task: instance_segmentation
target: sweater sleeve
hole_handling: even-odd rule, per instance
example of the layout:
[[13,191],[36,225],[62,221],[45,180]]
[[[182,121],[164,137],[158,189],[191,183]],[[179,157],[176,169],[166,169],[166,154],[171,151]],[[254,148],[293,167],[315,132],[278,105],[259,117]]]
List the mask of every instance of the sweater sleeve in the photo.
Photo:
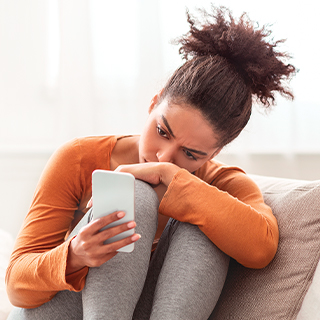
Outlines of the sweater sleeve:
[[272,260],[276,252],[279,238],[277,221],[270,208],[264,203],[262,194],[254,182],[245,174],[237,169],[232,168],[228,170],[222,170],[212,185],[207,183],[183,169],[179,170],[175,175],[159,207],[159,212],[180,221],[197,225],[217,247],[244,266],[251,268],[263,268]]
[[13,253],[12,253],[6,275],[7,293],[12,304],[19,307],[28,308],[37,307],[51,299],[58,291],[65,290],[79,291],[83,289],[88,268],[84,268],[66,277],[66,264],[69,244],[71,240],[65,241],[65,236],[71,222],[78,207],[82,192],[80,172],[81,157],[80,148],[76,139],[57,150],[49,161],[41,176],[29,211],[16,241]]

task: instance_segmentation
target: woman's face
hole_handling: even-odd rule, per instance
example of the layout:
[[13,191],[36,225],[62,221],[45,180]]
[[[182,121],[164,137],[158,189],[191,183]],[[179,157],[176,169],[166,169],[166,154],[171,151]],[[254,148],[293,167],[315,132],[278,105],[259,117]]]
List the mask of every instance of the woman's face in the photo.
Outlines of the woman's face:
[[170,103],[165,98],[160,104],[155,107],[156,103],[154,99],[149,109],[149,116],[140,138],[139,147],[139,159],[140,163],[149,162],[170,162],[175,164],[180,167],[192,172],[198,169],[207,161],[219,153],[218,141],[210,124],[203,116],[199,110],[186,105]]

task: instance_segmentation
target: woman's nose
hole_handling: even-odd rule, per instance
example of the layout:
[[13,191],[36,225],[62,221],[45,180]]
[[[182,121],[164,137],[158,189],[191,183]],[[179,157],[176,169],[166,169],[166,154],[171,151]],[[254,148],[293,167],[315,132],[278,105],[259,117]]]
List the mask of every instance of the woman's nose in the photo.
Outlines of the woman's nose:
[[159,162],[169,162],[173,163],[174,161],[172,152],[171,152],[168,150],[161,150],[163,151],[158,151],[156,154],[157,158]]

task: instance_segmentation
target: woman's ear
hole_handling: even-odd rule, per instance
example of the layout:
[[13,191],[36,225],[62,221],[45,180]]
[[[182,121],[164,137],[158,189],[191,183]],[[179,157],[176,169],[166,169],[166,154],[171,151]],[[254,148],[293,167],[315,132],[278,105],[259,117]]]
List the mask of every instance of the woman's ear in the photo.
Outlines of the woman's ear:
[[152,99],[149,106],[148,113],[150,114],[154,108],[157,103],[158,99],[158,95],[155,95]]
[[158,101],[159,101],[163,91],[163,89],[161,89],[152,99],[150,103],[148,111],[149,113],[150,114],[154,108],[158,103]]

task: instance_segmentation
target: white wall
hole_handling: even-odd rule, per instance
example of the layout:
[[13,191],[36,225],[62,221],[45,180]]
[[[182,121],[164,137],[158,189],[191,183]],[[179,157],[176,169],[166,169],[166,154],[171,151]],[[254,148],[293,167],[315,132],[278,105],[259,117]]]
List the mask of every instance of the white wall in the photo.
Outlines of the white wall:
[[0,214],[1,220],[1,229],[4,229],[8,231],[14,236],[16,236],[22,223],[24,217],[27,213],[36,185],[42,170],[49,157],[49,155],[45,153],[41,154],[37,153],[20,153],[0,153],[0,182],[1,210]]
[[296,154],[292,155],[282,154],[264,154],[238,155],[225,153],[218,156],[217,159],[230,165],[236,165],[244,169],[247,173],[279,177],[295,179],[310,180],[320,180],[320,154]]

